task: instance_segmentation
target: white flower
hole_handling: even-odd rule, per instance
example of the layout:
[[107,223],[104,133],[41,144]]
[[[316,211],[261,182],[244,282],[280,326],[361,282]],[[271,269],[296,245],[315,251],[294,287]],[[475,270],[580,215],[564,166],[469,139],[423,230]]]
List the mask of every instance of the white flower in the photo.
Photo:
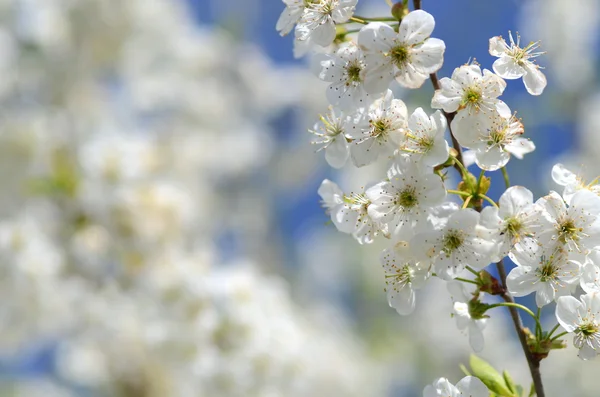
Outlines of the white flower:
[[496,255],[496,244],[491,237],[493,232],[479,225],[480,214],[473,209],[462,209],[453,213],[441,230],[417,234],[411,241],[411,247],[418,247],[415,253],[421,261],[432,261],[437,275],[443,279],[448,280],[455,278],[469,265],[477,269],[482,269],[490,263],[492,258]]
[[401,157],[388,172],[388,181],[381,182],[368,189],[365,193],[371,204],[368,209],[369,214],[373,220],[388,225],[393,234],[402,233],[402,229],[408,230],[408,239],[414,235],[413,230],[419,227],[421,223],[425,222],[430,208],[442,204],[447,195],[443,182],[439,176],[433,173],[432,169],[419,166],[407,157]]
[[[364,90],[365,59],[363,53],[358,46],[353,43],[348,43],[333,54],[319,54],[315,56],[315,71],[318,77],[322,80],[331,83],[328,87],[326,92],[328,101],[332,104],[338,106],[343,110],[355,110],[369,105],[371,101],[371,96]],[[385,90],[383,90],[375,94],[381,95]]]
[[455,386],[450,383],[448,379],[444,378],[439,378],[431,385],[426,386],[423,391],[423,397],[489,397],[490,392],[480,379],[472,376],[467,376],[460,380]]
[[511,294],[518,297],[528,295],[536,291],[536,303],[538,307],[543,307],[559,297],[571,294],[579,282],[581,274],[581,263],[568,257],[566,252],[557,247],[549,246],[539,246],[535,243],[527,245],[521,249],[514,250],[508,255],[518,265],[507,275],[507,287]]
[[361,29],[358,38],[358,43],[364,50],[367,62],[367,70],[365,78],[365,89],[371,93],[381,92],[386,89],[394,77],[403,86],[409,88],[419,88],[431,73],[437,72],[442,67],[445,45],[442,40],[429,37],[433,31],[435,24],[433,16],[423,10],[414,10],[402,19],[398,34],[389,25],[379,22],[370,23]]
[[[503,93],[507,83],[501,78],[485,68],[483,74],[478,64],[467,64],[455,69],[451,78],[445,78],[439,79],[440,89],[435,91],[432,101],[431,106],[437,109],[442,109],[449,113],[459,111],[457,117],[461,116],[464,117],[481,113],[487,113],[497,110],[500,115],[506,117],[510,117],[510,110],[507,105],[497,98]],[[454,121],[451,126],[454,133]]]
[[511,154],[520,159],[526,154],[536,149],[532,141],[521,137],[524,131],[521,121],[514,116],[507,118],[501,116],[496,110],[489,113],[480,113],[479,115],[457,116],[456,121],[452,123],[453,127],[453,134],[461,145],[467,148],[475,150],[476,162],[481,169],[492,171],[498,170],[507,164]]
[[370,202],[364,193],[356,193],[344,194],[342,190],[333,182],[326,179],[322,183],[318,191],[322,199],[323,206],[330,215],[332,221],[338,230],[344,233],[351,234],[360,244],[371,243],[376,235],[381,231],[387,233],[386,229],[382,228],[380,224],[373,221],[368,214],[368,209]]
[[389,89],[383,98],[376,100],[362,116],[357,118],[354,126],[347,132],[350,138],[354,139],[351,145],[351,156],[355,165],[359,167],[372,163],[381,155],[390,155],[397,149],[402,137],[403,132],[407,125],[407,108],[403,101],[394,98],[392,93]]
[[575,334],[573,343],[579,350],[578,356],[583,360],[594,359],[600,351],[600,293],[594,293],[592,294],[582,295],[579,300],[571,296],[562,297],[558,299],[556,309],[556,317],[559,323],[567,332]]
[[310,39],[313,43],[324,47],[330,45],[334,40],[336,36],[336,24],[347,22],[354,12],[357,0],[318,0],[312,2],[306,6],[304,12],[296,26],[295,35],[298,40],[303,41]]
[[429,266],[424,266],[411,257],[407,242],[401,242],[396,244],[393,248],[384,250],[381,255],[380,260],[385,272],[386,293],[389,306],[394,308],[401,315],[407,315],[413,313],[415,306],[415,290],[422,288],[430,275]]
[[584,254],[600,244],[600,197],[587,190],[580,190],[571,197],[568,207],[560,195],[554,191],[548,195],[539,199],[537,203],[542,209],[539,225],[534,228],[538,241],[545,245],[559,244],[566,247],[569,252],[576,252]]
[[439,110],[430,116],[425,113],[422,108],[417,108],[410,116],[408,122],[408,128],[404,133],[402,142],[399,151],[407,153],[416,158],[425,165],[434,167],[447,161],[449,154],[449,147],[444,135],[447,125],[446,119],[443,114]]
[[492,56],[499,57],[493,64],[493,70],[501,77],[505,79],[517,79],[522,77],[525,86],[528,92],[532,95],[540,95],[543,91],[547,83],[546,79],[539,66],[534,63],[532,59],[545,53],[541,52],[533,52],[540,46],[540,42],[531,42],[525,48],[520,48],[520,37],[517,32],[517,39],[516,44],[511,33],[509,31],[510,45],[500,36],[492,37],[489,41],[489,52]]
[[487,319],[480,316],[473,316],[470,309],[470,302],[479,303],[478,297],[468,292],[463,283],[458,281],[451,281],[447,283],[447,288],[451,295],[453,300],[453,312],[458,329],[468,333],[470,346],[476,352],[482,351],[484,347],[484,339],[483,330],[486,325]]
[[587,259],[584,265],[581,277],[580,284],[583,290],[587,293],[600,292],[600,251],[596,250],[592,250],[586,259]]
[[498,243],[499,259],[507,255],[510,250],[517,244],[525,240],[529,241],[533,237],[532,226],[536,224],[539,215],[536,211],[536,207],[533,202],[533,195],[531,191],[521,186],[512,186],[503,193],[499,200],[499,208],[494,206],[489,206],[484,208],[481,213],[481,225],[489,229],[497,230],[498,234]]
[[553,166],[552,171],[552,177],[555,183],[564,187],[562,195],[565,200],[570,200],[573,195],[579,190],[585,189],[589,190],[595,194],[600,196],[600,185],[597,184],[598,180],[597,178],[587,184],[582,177],[569,170],[562,164],[558,163]]
[[345,135],[347,129],[351,120],[341,112],[336,113],[335,109],[330,106],[329,114],[320,117],[320,121],[315,124],[312,130],[308,130],[315,135],[315,139],[311,142],[321,146],[317,151],[325,150],[325,157],[329,165],[335,168],[340,168],[344,166],[349,156],[349,145]]
[[276,30],[283,36],[288,34],[303,15],[306,4],[306,0],[282,0],[286,6],[284,10],[281,14],[277,22],[276,26]]

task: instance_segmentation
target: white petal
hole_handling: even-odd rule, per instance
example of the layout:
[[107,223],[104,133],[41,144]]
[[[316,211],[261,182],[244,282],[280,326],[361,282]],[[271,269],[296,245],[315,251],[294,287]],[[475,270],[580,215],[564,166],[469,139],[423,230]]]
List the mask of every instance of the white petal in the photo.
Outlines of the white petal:
[[361,167],[372,163],[376,161],[379,155],[380,151],[380,144],[374,139],[366,139],[356,143],[351,144],[351,157],[354,163],[357,167]]
[[311,35],[311,39],[314,43],[323,47],[330,46],[328,45],[332,44],[336,36],[336,30],[335,25],[331,19],[329,19],[324,23],[315,28]]
[[358,35],[358,44],[365,52],[372,53],[382,53],[388,51],[394,45],[396,34],[391,26],[382,22],[372,22],[362,28]]
[[591,360],[595,358],[597,356],[598,352],[592,348],[592,347],[587,344],[584,344],[579,351],[578,356],[580,359],[585,360]]
[[399,30],[398,37],[401,42],[412,45],[422,42],[430,36],[434,29],[435,25],[435,21],[432,15],[422,10],[416,10],[411,12],[402,19]]
[[467,376],[459,381],[456,385],[456,388],[461,392],[461,396],[468,397],[489,397],[490,393],[488,389],[482,381],[476,377],[472,376]]
[[554,182],[562,186],[565,186],[578,183],[576,174],[567,169],[563,164],[559,163],[553,166],[552,171],[552,177]]
[[506,43],[504,39],[500,36],[496,36],[489,39],[489,51],[490,55],[497,57],[498,57],[502,56],[505,52],[506,48]]
[[437,109],[442,109],[449,113],[457,111],[460,105],[463,90],[459,83],[451,79],[444,77],[439,80],[439,82],[441,89],[435,91],[431,104],[431,107]]
[[445,49],[445,44],[442,40],[435,38],[431,38],[426,40],[423,44],[417,46],[412,49],[412,53],[411,62],[418,71],[422,73],[429,74],[437,72],[443,66],[443,57]]
[[507,119],[511,117],[511,111],[507,104],[500,100],[496,103],[496,109],[498,113],[501,117],[507,118]]
[[587,293],[600,292],[600,268],[593,263],[589,262],[584,266],[580,281],[582,289]]
[[428,74],[419,71],[411,64],[409,64],[402,68],[403,69],[398,69],[394,76],[397,82],[404,87],[411,89],[416,89],[421,87],[425,81],[429,78]]
[[516,79],[522,77],[526,73],[525,69],[518,64],[512,57],[506,55],[502,56],[494,62],[492,67],[495,73],[499,76],[505,79]]
[[584,310],[583,304],[575,298],[571,296],[564,296],[559,298],[558,297],[556,308],[556,316],[557,320],[562,327],[568,332],[572,332],[578,327],[579,321],[578,310]]
[[547,282],[543,283],[540,283],[538,289],[536,293],[536,305],[540,308],[550,303],[554,300],[556,292],[551,284]]
[[344,166],[349,156],[349,148],[346,139],[343,135],[339,135],[329,144],[325,150],[325,156],[326,160],[331,167],[336,168],[340,168]]
[[[366,92],[370,94],[378,94],[384,92],[388,89],[389,85],[394,78],[394,71],[392,63],[388,63],[366,69],[363,85]],[[367,65],[372,56],[366,55]]]
[[519,297],[528,295],[538,288],[539,279],[536,275],[535,270],[528,267],[518,266],[512,269],[507,277],[507,288],[513,295]]
[[395,308],[399,315],[409,315],[414,311],[415,307],[415,294],[413,289],[408,285],[398,291],[394,290],[393,286],[388,286],[388,295],[387,293],[389,306]]
[[536,65],[531,64],[526,66],[526,72],[523,77],[523,81],[526,88],[529,94],[534,95],[540,95],[543,91],[547,84],[546,78],[544,75]]
[[496,146],[485,150],[476,150],[476,162],[478,166],[482,169],[489,171],[494,171],[499,169],[503,167],[507,164],[510,159],[510,154],[504,151],[500,148]]
[[474,352],[481,352],[484,347],[484,336],[482,331],[473,321],[470,325],[468,329],[469,333],[469,341],[470,345]]
[[524,138],[516,138],[509,144],[505,146],[505,150],[515,156],[516,158],[521,159],[525,156],[524,155],[532,152],[536,149],[535,144],[531,140]]
[[277,22],[276,26],[276,30],[280,32],[281,36],[285,36],[291,31],[302,15],[304,11],[304,7],[286,7],[280,16]]
[[328,207],[343,203],[342,199],[344,194],[337,184],[325,178],[321,184],[318,190],[319,195]]

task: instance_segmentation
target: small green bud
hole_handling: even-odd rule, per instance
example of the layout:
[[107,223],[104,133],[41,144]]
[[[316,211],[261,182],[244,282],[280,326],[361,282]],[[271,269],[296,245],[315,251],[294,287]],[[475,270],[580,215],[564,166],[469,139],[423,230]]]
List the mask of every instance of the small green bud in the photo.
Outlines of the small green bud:
[[408,10],[407,3],[403,1],[394,4],[392,8],[391,9],[391,15],[400,22],[409,12]]

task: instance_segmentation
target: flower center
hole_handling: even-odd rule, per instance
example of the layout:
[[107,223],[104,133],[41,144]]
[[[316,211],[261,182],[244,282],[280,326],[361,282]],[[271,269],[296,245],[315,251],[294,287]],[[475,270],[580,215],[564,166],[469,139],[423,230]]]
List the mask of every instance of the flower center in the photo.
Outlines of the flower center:
[[418,197],[416,194],[416,189],[413,187],[408,187],[400,192],[397,198],[396,203],[401,206],[407,209],[415,207],[418,203]]
[[349,85],[353,83],[359,83],[362,81],[360,76],[361,70],[362,72],[362,67],[358,61],[352,61],[346,68],[347,76],[348,76],[346,85]]
[[505,128],[501,130],[495,130],[490,132],[487,144],[489,145],[487,146],[492,146],[499,145],[504,143],[507,137],[507,135],[506,128]]
[[393,284],[398,285],[402,288],[403,287],[411,282],[413,278],[413,270],[410,265],[406,264],[402,266],[397,268],[396,269],[396,273],[385,276],[393,279]]
[[381,136],[384,137],[386,136],[391,124],[389,120],[388,120],[384,118],[383,119],[375,120],[376,121],[371,121],[371,127],[372,129],[371,136],[376,138]]
[[600,332],[600,327],[594,322],[587,322],[580,325],[576,332],[581,333],[583,336],[588,337]]
[[542,266],[537,269],[537,273],[540,279],[540,281],[545,282],[550,281],[555,279],[558,272],[558,268],[554,265],[553,256],[548,261],[545,256],[542,256],[541,259]]
[[476,105],[480,102],[482,97],[481,93],[477,90],[473,88],[469,87],[465,92],[463,97],[463,101],[464,105]]
[[401,68],[408,63],[409,57],[409,52],[407,47],[403,46],[397,46],[392,48],[389,54],[391,58],[393,63],[396,67]]
[[567,242],[567,240],[575,241],[579,241],[579,234],[582,230],[576,226],[572,218],[567,218],[559,223],[559,239],[563,244]]
[[448,256],[450,254],[462,246],[464,242],[464,238],[461,232],[457,230],[451,229],[445,235],[443,239],[443,249]]
[[511,238],[518,237],[520,233],[523,228],[523,224],[521,220],[516,217],[511,217],[506,220],[505,227],[503,232],[508,234]]

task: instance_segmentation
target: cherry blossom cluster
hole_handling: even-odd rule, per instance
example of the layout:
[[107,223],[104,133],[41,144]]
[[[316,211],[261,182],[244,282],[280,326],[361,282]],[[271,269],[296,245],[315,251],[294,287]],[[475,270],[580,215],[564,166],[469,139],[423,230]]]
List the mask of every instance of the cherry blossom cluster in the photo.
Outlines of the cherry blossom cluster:
[[[536,323],[535,331],[519,328],[529,338],[528,353],[544,358],[550,350],[566,346],[559,338],[571,332],[581,360],[591,359],[600,353],[600,188],[595,181],[587,183],[559,163],[552,169],[552,178],[563,189],[537,199],[524,186],[511,186],[505,166],[514,157],[519,159],[535,150],[534,142],[524,137],[524,124],[501,98],[508,80],[522,79],[527,93],[536,96],[543,93],[547,81],[535,58],[541,55],[538,41],[523,45],[519,34],[489,38],[489,54],[495,58],[490,71],[474,61],[455,68],[450,77],[436,77],[444,61],[445,43],[434,36],[435,18],[418,6],[411,10],[406,1],[393,5],[390,17],[371,18],[354,15],[357,0],[284,0],[286,7],[276,27],[284,36],[295,27],[296,45],[315,50],[310,67],[317,77],[328,84],[325,94],[330,106],[310,130],[314,143],[332,168],[363,167],[374,163],[383,164],[388,172],[356,191],[346,191],[333,182],[324,179],[318,191],[330,220],[340,232],[353,236],[359,244],[369,244],[381,237],[390,245],[381,253],[388,303],[402,316],[414,312],[417,292],[434,276],[446,281],[458,327],[468,333],[471,346],[476,353],[484,348],[484,330],[491,308],[505,306],[532,315]],[[402,100],[394,97],[394,90],[421,88],[430,79],[435,89],[429,110],[421,108],[410,110]],[[473,382],[463,380],[455,387],[443,378],[424,390],[424,396],[471,394],[488,395]],[[507,189],[496,201],[486,195],[492,181],[487,172],[500,171]],[[540,322],[541,309],[556,301],[556,328],[544,332]],[[503,274],[505,256],[517,265],[505,276],[494,277],[488,267],[494,263]],[[538,315],[512,298],[534,294]],[[485,295],[502,296],[504,303],[484,303]],[[478,178],[467,169],[475,164],[481,170]],[[581,299],[572,296],[582,290]],[[565,332],[556,333],[560,325]]]

